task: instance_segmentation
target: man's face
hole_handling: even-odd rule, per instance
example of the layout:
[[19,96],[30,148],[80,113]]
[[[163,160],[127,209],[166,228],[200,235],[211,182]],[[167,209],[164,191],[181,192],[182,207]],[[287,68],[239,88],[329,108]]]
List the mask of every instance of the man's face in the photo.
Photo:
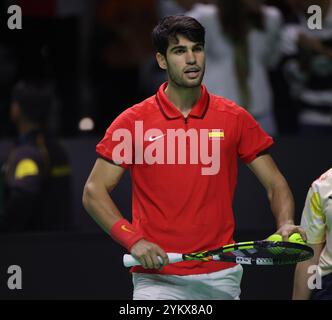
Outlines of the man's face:
[[205,72],[205,54],[203,44],[193,42],[178,34],[177,38],[179,42],[171,41],[166,52],[166,57],[160,54],[157,54],[157,59],[160,67],[166,70],[168,74],[169,80],[171,82],[177,86],[183,88],[194,88],[200,86]]

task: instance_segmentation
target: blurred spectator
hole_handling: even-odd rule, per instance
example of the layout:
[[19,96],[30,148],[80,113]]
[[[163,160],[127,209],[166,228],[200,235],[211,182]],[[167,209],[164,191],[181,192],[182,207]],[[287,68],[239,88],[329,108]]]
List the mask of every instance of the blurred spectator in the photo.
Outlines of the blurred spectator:
[[3,43],[0,46],[0,137],[6,135],[13,134],[13,129],[8,122],[8,113],[10,101],[10,88],[13,86],[17,72],[17,65],[14,58],[13,59],[14,54],[13,50],[9,49],[11,48]]
[[111,121],[120,112],[142,98],[139,88],[139,70],[140,66],[146,58],[152,51],[152,44],[150,38],[151,31],[156,22],[156,6],[154,0],[128,0],[124,1],[102,0],[97,3],[96,12],[96,27],[94,32],[92,73],[96,99],[95,104],[95,116],[97,119],[97,129],[100,133],[105,131]]
[[71,223],[70,210],[71,193],[70,188],[71,171],[66,152],[56,138],[47,131],[47,122],[53,97],[50,87],[38,81],[20,82],[14,87],[10,112],[11,119],[15,125],[18,133],[18,138],[10,153],[2,171],[4,175],[3,181],[4,185],[4,210],[1,223],[1,231],[21,231],[62,230],[70,228]]
[[188,11],[192,9],[193,6],[197,3],[209,3],[216,2],[213,0],[157,0],[158,14],[159,19],[160,19],[166,16],[179,14],[183,14]]
[[[304,134],[323,134],[327,133],[332,134],[332,2],[329,0],[316,0],[318,1],[305,0],[298,4],[298,18],[297,22],[291,22],[286,25],[283,31],[282,49],[285,57],[282,65],[284,77],[289,86],[292,100],[298,111],[298,120],[300,128],[300,132]],[[313,4],[321,6],[323,15],[322,17],[323,21],[322,30],[310,29],[308,25],[308,19],[310,16],[307,12],[308,7]]]
[[282,22],[281,14],[278,9],[263,5],[260,0],[218,0],[215,5],[196,4],[187,14],[199,20],[205,26],[207,42],[206,49],[207,61],[205,83],[210,92],[230,99],[248,109],[265,130],[271,135],[275,135],[277,131],[273,109],[273,98],[268,73],[269,69],[275,67],[279,58],[279,39]]
[[[274,103],[275,115],[278,129],[280,134],[294,134],[298,133],[298,120],[297,109],[291,96],[291,92],[283,71],[283,66],[288,57],[281,52],[281,58],[278,67],[270,72],[270,78],[274,94]],[[300,20],[300,16],[303,14],[304,8],[303,0],[270,0],[266,1],[269,5],[277,6],[283,14],[284,25],[293,24],[298,24]]]
[[58,114],[57,119],[57,126],[60,133],[67,136],[76,134],[78,125],[79,109],[78,73],[80,30],[80,18],[86,2],[78,0],[18,0],[14,2],[22,8],[23,19],[22,22],[22,30],[11,32],[13,39],[12,44],[15,51],[19,69],[17,79],[33,76],[44,76],[54,78],[58,100],[57,110]]
[[303,9],[304,7],[303,0],[265,0],[265,4],[270,6],[274,6],[278,8],[282,14],[285,23],[293,22],[297,22],[299,19],[298,15],[302,15]]
[[19,31],[8,29],[7,23],[9,16],[7,12],[9,6],[11,1],[9,0],[0,1],[0,137],[3,137],[4,135],[13,134],[13,129],[8,122],[8,113],[10,101],[10,88],[14,85],[17,74],[17,63],[15,59],[15,49],[11,46],[13,39],[13,35]]

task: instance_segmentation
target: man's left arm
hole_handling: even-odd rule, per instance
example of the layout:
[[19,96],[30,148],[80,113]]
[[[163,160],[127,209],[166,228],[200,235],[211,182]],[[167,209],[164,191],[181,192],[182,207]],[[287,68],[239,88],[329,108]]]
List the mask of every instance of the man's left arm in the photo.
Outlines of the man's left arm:
[[281,235],[284,241],[287,241],[290,235],[297,232],[301,234],[302,238],[306,241],[306,236],[305,232],[301,227],[294,224],[294,198],[286,180],[279,170],[272,157],[268,154],[265,154],[258,157],[250,163],[248,165],[265,188],[266,189],[268,198],[270,202],[271,209],[275,218],[277,227],[277,233]]

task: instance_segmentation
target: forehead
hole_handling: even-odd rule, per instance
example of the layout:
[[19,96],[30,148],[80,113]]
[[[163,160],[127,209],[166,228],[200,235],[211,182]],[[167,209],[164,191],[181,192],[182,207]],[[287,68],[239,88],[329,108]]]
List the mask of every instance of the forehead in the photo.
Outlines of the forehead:
[[169,44],[168,49],[172,49],[173,47],[180,46],[184,46],[191,47],[200,43],[196,42],[194,42],[185,37],[181,35],[176,35],[175,38],[173,37],[169,39]]

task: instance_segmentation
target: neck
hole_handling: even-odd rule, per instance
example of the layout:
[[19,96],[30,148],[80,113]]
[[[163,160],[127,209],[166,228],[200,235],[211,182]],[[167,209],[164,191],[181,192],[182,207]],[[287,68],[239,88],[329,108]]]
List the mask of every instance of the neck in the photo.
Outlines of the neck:
[[190,112],[199,99],[201,94],[201,86],[196,87],[192,88],[181,88],[171,82],[169,82],[165,91],[165,93],[168,98],[177,109],[186,117]]

